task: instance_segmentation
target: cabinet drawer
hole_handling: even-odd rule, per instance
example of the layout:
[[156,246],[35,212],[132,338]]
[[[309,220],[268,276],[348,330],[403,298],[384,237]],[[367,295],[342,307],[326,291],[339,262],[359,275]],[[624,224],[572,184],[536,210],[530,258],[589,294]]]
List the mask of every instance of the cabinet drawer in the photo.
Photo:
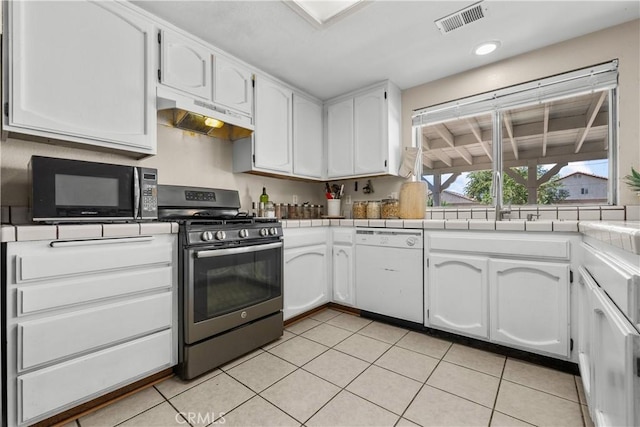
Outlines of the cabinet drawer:
[[285,249],[288,248],[302,247],[316,245],[326,245],[327,239],[327,228],[323,227],[317,228],[307,228],[291,229],[287,228],[283,230],[284,240],[284,245]]
[[559,259],[569,260],[570,256],[570,241],[549,237],[540,237],[532,238],[523,233],[516,234],[518,235],[493,233],[489,235],[473,235],[469,233],[434,233],[429,236],[429,250],[479,253],[489,256],[511,256]]
[[18,315],[30,314],[45,310],[55,309],[75,304],[157,289],[172,287],[172,267],[166,266],[147,269],[112,273],[83,277],[79,279],[65,280],[50,284],[22,286],[17,289],[17,307]]
[[30,420],[58,409],[89,400],[99,394],[143,377],[161,369],[172,365],[171,331],[168,330],[57,365],[18,377],[18,423],[25,423]]
[[172,245],[151,244],[152,240],[142,242],[137,239],[132,239],[129,244],[124,238],[122,243],[104,243],[97,241],[87,241],[86,246],[81,243],[77,246],[61,247],[48,247],[43,250],[24,255],[20,254],[16,255],[16,281],[20,283],[26,281],[67,276],[134,267],[138,268],[143,266],[162,263],[167,264],[171,263],[172,257]]
[[19,370],[24,370],[65,357],[113,343],[170,327],[172,319],[172,294],[168,292],[130,301],[113,304],[22,323],[18,323],[18,350]]

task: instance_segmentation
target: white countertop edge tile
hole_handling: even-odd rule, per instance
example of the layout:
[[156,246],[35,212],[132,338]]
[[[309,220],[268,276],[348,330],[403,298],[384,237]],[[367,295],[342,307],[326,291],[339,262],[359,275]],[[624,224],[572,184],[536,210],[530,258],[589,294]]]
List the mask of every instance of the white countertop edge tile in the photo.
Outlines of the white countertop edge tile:
[[419,219],[405,219],[404,221],[403,219],[403,224],[404,228],[417,228],[422,229],[424,228],[423,221],[425,220]]
[[15,242],[16,240],[16,231],[15,226],[11,225],[2,225],[0,229],[0,241],[4,243],[5,242]]
[[501,231],[525,231],[525,220],[515,220],[513,221],[496,221],[496,230]]
[[123,237],[136,236],[140,235],[140,224],[136,223],[129,223],[125,224],[103,224],[103,237]]
[[103,228],[102,224],[62,224],[57,226],[57,233],[58,239],[76,239],[97,238],[101,238],[103,235]]
[[491,220],[479,219],[471,219],[468,221],[469,225],[469,230],[495,230],[496,228],[496,221]]
[[157,234],[171,234],[172,230],[171,223],[165,222],[154,222],[150,223],[140,223],[140,235]]
[[525,231],[540,232],[553,232],[553,225],[551,220],[537,220],[535,221],[525,221]]
[[422,221],[423,227],[423,229],[445,229],[445,224],[446,220],[442,219],[433,219],[431,220],[424,220]]
[[354,219],[353,222],[354,226],[359,227],[368,227],[369,225],[369,220],[363,219]]
[[369,220],[369,227],[380,227],[384,228],[386,227],[385,220],[379,219],[373,219]]
[[469,223],[467,219],[453,219],[445,221],[444,227],[445,229],[464,230],[468,230],[469,228]]
[[15,227],[16,229],[16,241],[26,241],[49,240],[55,240],[58,238],[57,233],[57,226],[53,225],[20,225]]

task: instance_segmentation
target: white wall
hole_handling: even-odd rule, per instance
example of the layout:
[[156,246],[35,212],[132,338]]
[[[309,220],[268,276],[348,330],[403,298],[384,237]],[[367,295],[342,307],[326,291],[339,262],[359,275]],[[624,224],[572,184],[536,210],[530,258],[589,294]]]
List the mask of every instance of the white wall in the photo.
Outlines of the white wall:
[[271,200],[277,203],[291,203],[294,193],[300,202],[322,203],[324,193],[322,184],[273,178],[247,174],[233,174],[232,169],[232,142],[186,132],[181,130],[158,125],[158,155],[141,160],[135,160],[123,155],[96,152],[89,149],[73,148],[8,138],[1,143],[1,205],[26,206],[28,194],[28,178],[27,167],[31,154],[110,163],[147,166],[159,169],[159,184],[189,185],[206,187],[236,189],[240,192],[242,209],[251,209],[251,201],[257,201],[264,185]]
[[[411,143],[411,115],[413,110],[561,73],[616,59],[619,59],[619,178],[629,174],[631,166],[640,169],[640,20],[636,20],[560,43],[439,80],[405,90],[402,94],[403,144],[408,147]],[[619,181],[619,204],[638,204],[638,196]]]

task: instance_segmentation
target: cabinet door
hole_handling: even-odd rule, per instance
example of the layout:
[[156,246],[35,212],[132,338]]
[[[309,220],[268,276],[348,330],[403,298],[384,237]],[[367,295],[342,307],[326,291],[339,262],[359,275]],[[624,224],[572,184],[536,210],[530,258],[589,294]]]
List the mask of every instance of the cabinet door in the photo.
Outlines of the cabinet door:
[[490,306],[491,340],[496,342],[540,352],[544,352],[565,357],[569,356],[569,265],[552,263],[514,260],[490,260],[490,289],[491,299]]
[[354,293],[355,293],[354,276],[353,247],[344,245],[334,245],[332,253],[333,279],[333,301],[340,304],[352,306],[355,302]]
[[322,105],[319,103],[298,95],[294,93],[293,100],[293,153],[294,157],[293,166],[293,171],[295,175],[314,178],[322,178],[323,152],[322,125]]
[[428,309],[428,322],[430,326],[449,330],[466,335],[470,335],[483,338],[488,338],[488,289],[487,285],[488,263],[488,258],[459,255],[445,255],[429,254],[428,281],[427,287],[428,291],[427,300],[425,305]]
[[214,75],[213,98],[214,103],[219,104],[240,112],[244,113],[249,116],[253,116],[253,73],[249,69],[221,56],[214,56]]
[[291,249],[285,249],[284,256],[284,318],[287,319],[328,302],[327,281],[327,250],[326,245],[315,245],[311,246]]
[[291,173],[292,169],[292,91],[274,82],[260,76],[256,76],[256,103],[254,143],[255,167],[274,171]]
[[388,140],[387,124],[387,106],[384,87],[374,90],[369,93],[355,97],[354,102],[354,146],[355,154],[354,173],[357,175],[386,172],[387,168],[387,160],[386,156]]
[[353,175],[354,171],[354,138],[353,99],[350,98],[341,102],[333,104],[327,106],[327,148],[328,156],[327,160],[328,172],[328,178],[343,177]]
[[161,31],[161,83],[195,96],[210,100],[212,95],[211,84],[211,53],[207,49],[191,40],[176,33],[168,31]]
[[577,322],[578,337],[577,345],[579,370],[585,396],[590,412],[593,408],[592,391],[593,366],[592,353],[592,319],[593,315],[592,298],[597,285],[591,277],[589,273],[581,267],[577,293]]
[[637,426],[640,422],[640,407],[638,403],[640,396],[640,335],[608,297],[600,288],[595,288],[592,293],[593,311],[593,347],[594,374],[593,381],[594,399],[593,405],[594,419],[596,426]]
[[11,66],[8,70],[9,78],[8,103],[9,113],[5,123],[14,131],[149,154],[156,154],[156,124],[154,64],[155,34],[151,22],[138,17],[116,2],[60,1],[21,1],[7,3],[9,8],[8,55]]

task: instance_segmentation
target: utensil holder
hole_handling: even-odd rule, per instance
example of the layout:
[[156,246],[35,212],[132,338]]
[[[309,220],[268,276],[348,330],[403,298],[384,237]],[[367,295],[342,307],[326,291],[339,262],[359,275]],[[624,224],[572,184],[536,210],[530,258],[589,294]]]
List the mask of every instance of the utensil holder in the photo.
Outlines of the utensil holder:
[[328,199],[327,202],[327,216],[332,217],[337,217],[341,215],[341,200],[339,199]]

